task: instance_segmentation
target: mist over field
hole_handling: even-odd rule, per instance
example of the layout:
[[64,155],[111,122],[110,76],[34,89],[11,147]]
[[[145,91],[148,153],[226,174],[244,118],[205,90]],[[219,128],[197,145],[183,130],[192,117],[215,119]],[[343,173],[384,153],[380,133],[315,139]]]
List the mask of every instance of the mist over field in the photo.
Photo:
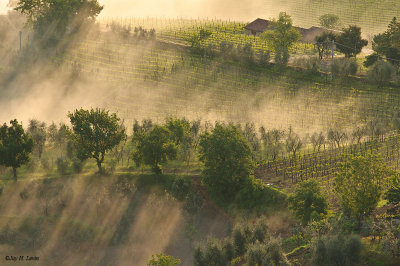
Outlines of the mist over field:
[[[94,22],[85,14],[59,26],[59,8],[50,23],[45,20],[29,25],[25,16],[7,6],[9,0],[0,0],[0,266],[11,255],[29,255],[41,257],[38,265],[165,265],[148,263],[157,256],[171,255],[185,265],[400,265],[400,70],[400,23],[391,18],[400,13],[400,1],[396,0],[317,0],[98,0],[104,8]],[[284,27],[271,28],[260,35],[251,34],[243,27],[256,18],[273,19],[279,16]],[[322,14],[338,22],[334,26],[309,30],[318,32],[307,40],[302,39],[310,27],[319,25]],[[371,45],[374,35],[385,32],[391,19],[393,25],[379,44]],[[351,28],[349,42],[339,39],[349,33],[340,31],[345,27]]]

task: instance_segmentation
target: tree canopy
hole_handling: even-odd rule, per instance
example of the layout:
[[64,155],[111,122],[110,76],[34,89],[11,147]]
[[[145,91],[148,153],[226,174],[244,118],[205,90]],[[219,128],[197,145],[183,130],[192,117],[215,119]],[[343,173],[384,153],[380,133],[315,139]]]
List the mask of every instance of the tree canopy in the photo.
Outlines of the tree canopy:
[[360,224],[362,219],[370,214],[376,207],[380,199],[382,192],[385,178],[391,177],[392,173],[380,156],[369,153],[366,154],[350,156],[341,164],[334,181],[334,189],[340,200],[343,209],[355,217],[356,217]]
[[26,134],[23,128],[16,119],[11,121],[10,122],[11,126],[9,128],[5,122],[1,128],[0,126],[0,165],[13,168],[14,181],[17,181],[17,176],[16,169],[30,160],[29,154],[30,154],[33,148],[33,140],[30,136]]
[[350,57],[354,57],[361,52],[362,48],[368,44],[368,40],[362,39],[361,34],[361,28],[356,26],[350,26],[347,28],[343,28],[343,33],[339,35],[336,39],[336,49],[340,52],[344,54],[348,58]]
[[339,24],[339,18],[337,15],[333,14],[325,14],[319,17],[320,25],[325,28],[330,29],[335,29]]
[[115,113],[109,114],[109,112],[102,109],[95,109],[87,110],[81,109],[76,111],[73,113],[69,113],[68,116],[72,125],[72,132],[70,136],[77,150],[77,157],[82,160],[93,158],[96,160],[99,171],[99,174],[103,172],[101,164],[103,164],[105,153],[117,145],[126,137],[125,130],[119,123],[119,119]]
[[316,180],[311,179],[301,182],[297,188],[296,187],[295,193],[288,198],[289,208],[294,212],[295,216],[301,220],[303,224],[307,224],[311,219],[313,215],[317,216],[321,214],[326,214],[327,205],[327,201],[325,196],[321,193],[319,185]]
[[209,188],[212,193],[221,197],[226,200],[232,199],[249,177],[253,168],[253,164],[251,149],[248,142],[237,128],[233,124],[226,125],[220,124],[216,124],[215,128],[210,132],[206,132],[201,135],[200,143],[200,159],[204,164],[204,169],[202,173],[203,181]]
[[133,157],[137,164],[143,163],[151,166],[154,173],[161,174],[162,170],[160,164],[170,159],[175,159],[177,155],[177,146],[175,143],[176,139],[172,137],[172,133],[164,126],[160,126],[156,125],[147,131],[141,130],[134,134],[133,141],[136,147]]
[[368,67],[374,64],[380,57],[384,57],[388,58],[388,61],[394,65],[398,66],[400,61],[400,22],[398,22],[396,17],[394,17],[388,26],[387,30],[383,33],[374,36],[372,43],[372,49],[376,52],[367,57],[367,61],[363,64]]
[[75,32],[86,22],[93,21],[98,14],[102,11],[103,7],[99,4],[97,0],[70,0],[66,1],[54,0],[19,0],[15,9],[28,17],[28,22],[32,25],[36,37],[43,41],[51,40],[53,42],[58,42],[67,33]]
[[289,50],[295,42],[296,42],[302,37],[299,31],[293,27],[293,23],[291,17],[285,12],[280,12],[278,20],[272,21],[272,30],[267,30],[262,36],[269,42],[270,42],[275,51],[275,63],[286,65],[289,59]]

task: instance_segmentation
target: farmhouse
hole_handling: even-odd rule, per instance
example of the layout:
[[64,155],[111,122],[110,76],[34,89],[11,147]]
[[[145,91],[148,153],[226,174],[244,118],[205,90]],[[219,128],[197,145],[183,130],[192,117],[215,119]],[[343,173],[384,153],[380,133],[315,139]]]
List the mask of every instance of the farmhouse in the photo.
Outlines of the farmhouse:
[[255,35],[259,35],[269,28],[270,26],[270,21],[265,19],[257,18],[257,19],[250,23],[246,26],[244,27],[245,29],[246,34],[251,35],[249,34]]
[[[245,26],[245,32],[246,34],[259,35],[268,29],[272,29],[270,20],[264,20],[266,19],[257,18],[257,19]],[[298,27],[293,27],[295,28],[300,32],[302,36],[300,40],[300,42],[306,43],[310,43],[315,44],[315,37],[319,35],[324,31],[326,31],[326,29],[319,27],[311,26],[313,27],[307,28],[309,29]]]

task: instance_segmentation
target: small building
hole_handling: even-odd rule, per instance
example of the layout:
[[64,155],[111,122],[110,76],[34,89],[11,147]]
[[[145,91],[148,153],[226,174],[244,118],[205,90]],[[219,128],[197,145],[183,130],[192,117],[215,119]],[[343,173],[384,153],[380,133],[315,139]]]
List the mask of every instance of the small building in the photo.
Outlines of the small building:
[[246,26],[244,27],[245,29],[245,33],[249,35],[251,34],[254,35],[259,35],[265,31],[270,27],[270,21],[265,19],[257,18],[257,19],[250,23]]

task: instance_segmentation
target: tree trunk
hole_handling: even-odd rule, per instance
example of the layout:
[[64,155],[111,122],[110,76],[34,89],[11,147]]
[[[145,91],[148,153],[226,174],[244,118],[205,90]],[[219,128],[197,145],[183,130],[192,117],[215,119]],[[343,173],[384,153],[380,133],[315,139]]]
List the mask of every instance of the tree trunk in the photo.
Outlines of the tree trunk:
[[14,166],[13,168],[13,176],[14,182],[17,182],[17,170]]
[[102,169],[101,162],[102,161],[98,160],[97,161],[98,170],[99,174],[102,174],[103,173]]

